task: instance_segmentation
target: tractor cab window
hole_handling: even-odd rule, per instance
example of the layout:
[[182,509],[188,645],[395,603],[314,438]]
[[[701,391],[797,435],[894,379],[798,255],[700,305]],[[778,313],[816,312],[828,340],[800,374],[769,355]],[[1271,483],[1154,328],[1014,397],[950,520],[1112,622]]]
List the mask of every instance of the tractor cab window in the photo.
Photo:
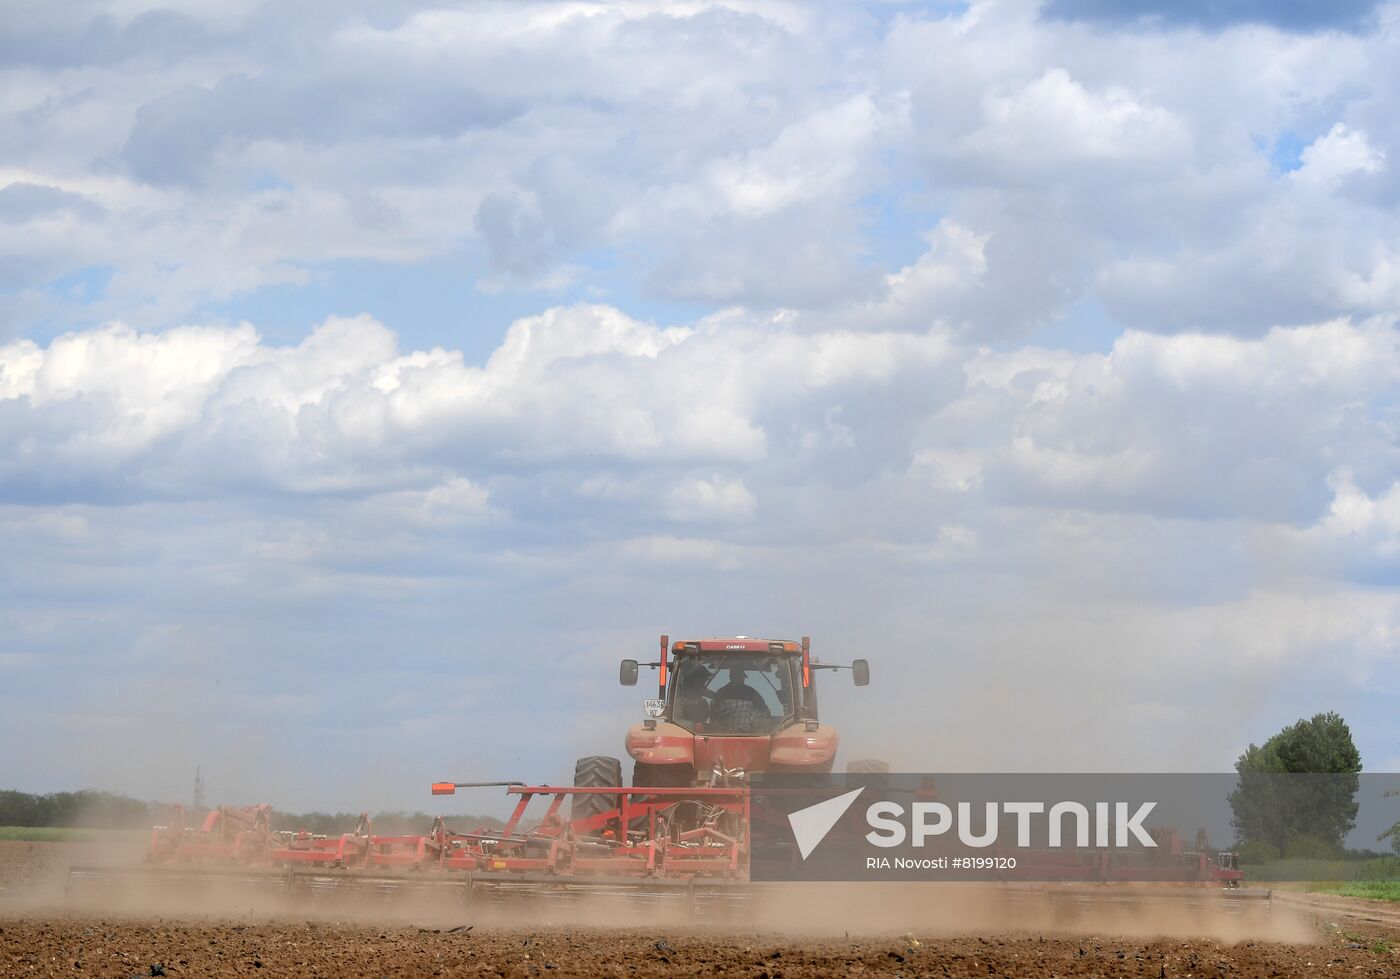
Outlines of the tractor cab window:
[[784,718],[793,714],[793,657],[758,653],[728,653],[691,655],[678,658],[672,690],[672,721],[696,733],[719,735],[769,735],[776,731]]

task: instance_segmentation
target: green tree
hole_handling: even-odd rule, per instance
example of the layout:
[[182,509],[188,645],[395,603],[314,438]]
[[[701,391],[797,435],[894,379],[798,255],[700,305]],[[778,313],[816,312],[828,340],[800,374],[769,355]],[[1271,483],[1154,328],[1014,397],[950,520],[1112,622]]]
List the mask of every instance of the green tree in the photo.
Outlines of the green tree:
[[[1382,842],[1388,839],[1392,849],[1396,854],[1400,855],[1400,821],[1398,821],[1378,837],[1378,842]],[[1400,789],[1391,789],[1384,794],[1387,798],[1400,796]]]
[[1229,799],[1232,809],[1232,823],[1241,843],[1264,842],[1284,854],[1299,837],[1308,837],[1340,852],[1345,836],[1355,826],[1361,760],[1346,722],[1333,711],[1294,723],[1269,739],[1262,747],[1251,744],[1235,763],[1239,781]]

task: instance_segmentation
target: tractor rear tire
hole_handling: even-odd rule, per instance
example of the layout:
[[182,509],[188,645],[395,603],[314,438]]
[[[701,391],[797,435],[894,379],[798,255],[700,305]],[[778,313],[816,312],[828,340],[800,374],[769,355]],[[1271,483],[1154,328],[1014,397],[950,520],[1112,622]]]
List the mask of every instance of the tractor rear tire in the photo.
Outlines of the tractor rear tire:
[[[622,788],[622,766],[618,758],[604,756],[586,756],[577,760],[573,783],[575,787],[602,788]],[[592,817],[619,808],[622,799],[617,793],[576,794],[571,797],[571,818],[575,820]]]
[[891,770],[888,762],[883,760],[866,758],[867,759],[854,759],[848,762],[846,770],[848,774],[888,774]]

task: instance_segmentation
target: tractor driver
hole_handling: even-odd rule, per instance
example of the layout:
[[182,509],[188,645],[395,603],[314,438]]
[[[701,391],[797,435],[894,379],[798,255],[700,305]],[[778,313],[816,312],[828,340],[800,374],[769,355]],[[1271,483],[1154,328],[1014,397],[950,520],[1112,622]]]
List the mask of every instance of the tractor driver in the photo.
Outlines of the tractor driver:
[[717,706],[725,701],[742,700],[751,703],[765,714],[769,714],[769,708],[760,693],[745,682],[747,671],[739,667],[732,667],[727,671],[728,682],[713,694],[712,706]]

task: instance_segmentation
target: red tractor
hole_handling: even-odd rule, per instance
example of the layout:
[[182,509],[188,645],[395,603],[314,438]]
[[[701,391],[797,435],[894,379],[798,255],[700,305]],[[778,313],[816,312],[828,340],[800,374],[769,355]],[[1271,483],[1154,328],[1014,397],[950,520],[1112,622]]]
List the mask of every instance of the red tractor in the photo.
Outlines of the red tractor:
[[[857,687],[869,684],[868,661],[856,658],[849,666],[813,662],[807,636],[799,642],[758,639],[744,636],[675,642],[661,636],[659,660],[645,664],[628,658],[621,662],[620,683],[635,686],[641,665],[659,670],[658,698],[644,702],[647,718],[627,731],[625,746],[634,763],[632,786],[676,788],[743,785],[749,773],[763,771],[830,773],[840,740],[836,729],[819,721],[815,677],[820,670],[850,670]],[[576,762],[575,787],[615,787],[623,785],[621,760],[606,756],[586,756]],[[610,796],[575,795],[574,816],[584,816],[616,806]],[[866,760],[848,765],[851,771],[888,771],[884,763]]]

